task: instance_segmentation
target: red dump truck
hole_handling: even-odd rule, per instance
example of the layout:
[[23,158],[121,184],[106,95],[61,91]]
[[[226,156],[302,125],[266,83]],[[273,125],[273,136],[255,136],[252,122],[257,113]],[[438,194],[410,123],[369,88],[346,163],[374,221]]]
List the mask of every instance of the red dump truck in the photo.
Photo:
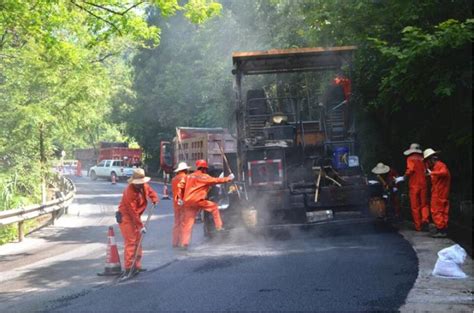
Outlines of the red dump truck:
[[139,148],[129,148],[128,143],[122,142],[100,142],[99,149],[92,148],[84,149],[77,149],[74,151],[75,159],[80,161],[83,169],[88,171],[93,166],[104,160],[122,160],[126,166],[141,166],[142,154],[142,150]]

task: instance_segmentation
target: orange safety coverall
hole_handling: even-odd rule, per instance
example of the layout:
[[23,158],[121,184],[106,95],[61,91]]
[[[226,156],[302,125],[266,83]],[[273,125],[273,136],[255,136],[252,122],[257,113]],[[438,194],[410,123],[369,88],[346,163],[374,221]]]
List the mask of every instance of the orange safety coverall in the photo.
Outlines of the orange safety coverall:
[[450,185],[451,181],[451,176],[446,164],[438,160],[434,164],[433,168],[430,174],[432,186],[431,191],[431,212],[434,223],[438,230],[445,229],[448,227],[449,207],[450,207],[449,200]]
[[212,185],[224,183],[231,181],[228,177],[220,178],[211,177],[211,176],[198,170],[188,176],[178,184],[178,187],[181,191],[183,195],[184,205],[184,214],[181,229],[181,245],[186,246],[189,244],[196,215],[200,209],[204,210],[212,214],[216,228],[222,228],[222,222],[217,204],[206,199],[210,186]]
[[351,94],[351,80],[347,78],[342,76],[337,76],[333,81],[335,85],[342,85],[343,90],[345,98],[348,102]]
[[129,184],[124,191],[121,201],[119,205],[119,210],[122,215],[122,222],[119,224],[122,235],[124,239],[124,261],[126,270],[131,268],[135,252],[137,248],[137,259],[135,265],[137,269],[141,269],[142,246],[136,248],[141,235],[140,231],[144,225],[141,220],[141,216],[147,207],[147,197],[154,203],[158,203],[159,199],[157,193],[149,185],[145,183],[141,192],[136,190],[133,184]]
[[186,172],[179,172],[172,180],[171,182],[173,198],[174,218],[174,222],[172,236],[172,245],[177,246],[181,244],[180,240],[181,230],[181,226],[184,213],[184,208],[177,203],[178,199],[182,199],[183,197],[182,191],[178,187],[179,182],[186,177]]
[[407,156],[407,166],[405,174],[409,179],[409,193],[411,212],[416,231],[420,231],[424,223],[429,224],[429,209],[427,199],[427,193],[426,170],[422,155],[417,153]]

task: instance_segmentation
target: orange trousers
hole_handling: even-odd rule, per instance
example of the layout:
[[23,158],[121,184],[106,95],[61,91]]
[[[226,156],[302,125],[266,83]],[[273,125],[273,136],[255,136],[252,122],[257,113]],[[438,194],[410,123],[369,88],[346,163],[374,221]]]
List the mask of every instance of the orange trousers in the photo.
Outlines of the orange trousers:
[[183,216],[184,208],[176,205],[174,205],[174,222],[172,234],[172,245],[176,247],[176,246],[181,245],[181,231]]
[[431,212],[433,220],[433,221],[437,229],[446,229],[448,226],[449,212],[450,204],[448,199],[442,199],[432,195],[431,204]]
[[181,234],[181,245],[185,246],[189,245],[190,239],[191,241],[192,229],[195,221],[196,215],[201,209],[206,211],[212,214],[214,222],[216,228],[221,228],[223,224],[220,215],[217,204],[211,201],[207,200],[201,200],[195,205],[189,205],[184,209],[184,213],[182,221]]
[[[132,267],[133,259],[135,255],[136,248],[138,244],[141,234],[139,230],[135,225],[131,219],[127,214],[122,214],[122,223],[119,224],[122,235],[124,239],[124,257],[125,269],[129,269]],[[141,244],[138,248],[137,259],[135,264],[135,268],[140,269],[141,267],[142,249]]]
[[429,209],[427,201],[427,188],[409,188],[409,196],[410,200],[411,212],[416,231],[420,231],[423,223],[429,223]]

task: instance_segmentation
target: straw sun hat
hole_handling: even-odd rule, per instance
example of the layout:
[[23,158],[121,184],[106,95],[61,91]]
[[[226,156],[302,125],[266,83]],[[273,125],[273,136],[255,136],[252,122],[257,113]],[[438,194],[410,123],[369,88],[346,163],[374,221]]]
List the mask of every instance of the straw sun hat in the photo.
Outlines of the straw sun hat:
[[145,175],[145,171],[143,169],[139,168],[135,169],[134,170],[132,176],[128,179],[128,183],[131,184],[143,184],[149,181],[150,181],[150,177],[146,177]]
[[179,166],[174,170],[174,172],[178,172],[189,169],[191,168],[188,166],[186,162],[181,162],[177,165]]
[[415,153],[423,154],[422,153],[421,147],[420,145],[416,143],[412,143],[410,146],[410,148],[408,150],[404,151],[404,155],[408,156],[409,155]]
[[380,162],[372,169],[372,173],[376,174],[377,175],[385,174],[389,172],[390,171],[390,167]]
[[441,151],[436,151],[430,148],[427,149],[423,151],[423,155],[424,159],[426,159],[430,157],[439,153]]

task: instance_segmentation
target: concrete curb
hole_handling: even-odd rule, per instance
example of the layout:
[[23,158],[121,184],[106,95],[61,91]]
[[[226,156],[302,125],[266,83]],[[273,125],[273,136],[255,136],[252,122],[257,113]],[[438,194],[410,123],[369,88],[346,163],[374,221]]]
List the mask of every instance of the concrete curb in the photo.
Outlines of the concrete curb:
[[395,225],[401,235],[411,244],[417,255],[419,268],[417,280],[408,295],[404,305],[400,308],[400,312],[474,312],[474,261],[468,256],[465,263],[461,266],[463,270],[469,277],[465,279],[452,279],[435,277],[431,274],[438,257],[437,252],[442,249],[455,244],[450,238],[431,238],[427,232],[417,232],[412,230],[411,223],[403,223],[399,225]]

